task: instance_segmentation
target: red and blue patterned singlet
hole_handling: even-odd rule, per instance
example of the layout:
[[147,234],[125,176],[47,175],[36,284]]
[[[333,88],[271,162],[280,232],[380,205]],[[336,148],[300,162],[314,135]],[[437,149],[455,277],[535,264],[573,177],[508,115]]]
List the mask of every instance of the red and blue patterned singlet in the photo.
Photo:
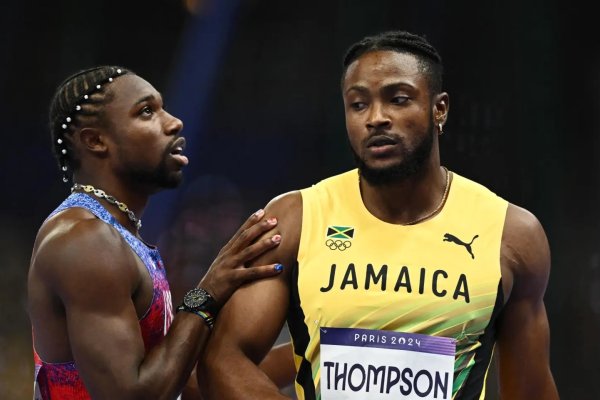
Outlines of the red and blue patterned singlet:
[[[145,244],[124,228],[97,200],[83,193],[74,193],[67,198],[48,218],[65,209],[75,207],[87,209],[98,218],[115,228],[125,240],[131,248],[143,262],[152,279],[154,292],[151,304],[139,322],[146,351],[157,345],[163,338],[170,326],[173,319],[173,310],[170,291],[163,263],[158,250]],[[82,400],[91,398],[83,383],[74,361],[62,363],[48,363],[43,361],[34,349],[35,372],[34,377],[34,400]]]

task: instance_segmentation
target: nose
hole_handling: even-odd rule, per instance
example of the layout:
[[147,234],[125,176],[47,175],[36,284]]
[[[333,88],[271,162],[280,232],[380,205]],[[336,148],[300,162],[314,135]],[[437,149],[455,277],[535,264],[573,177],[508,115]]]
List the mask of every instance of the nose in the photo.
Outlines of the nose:
[[176,135],[180,133],[182,131],[183,127],[183,122],[178,118],[166,112],[165,112],[167,116],[167,119],[165,127],[165,132],[169,135]]
[[366,127],[371,130],[371,129],[386,128],[391,126],[391,120],[385,111],[384,106],[376,102],[373,102],[369,110],[366,123]]

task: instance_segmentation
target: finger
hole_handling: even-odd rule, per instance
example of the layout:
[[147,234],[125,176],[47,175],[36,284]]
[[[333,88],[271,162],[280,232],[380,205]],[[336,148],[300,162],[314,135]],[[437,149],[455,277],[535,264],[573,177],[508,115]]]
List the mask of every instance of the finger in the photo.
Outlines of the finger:
[[276,234],[270,237],[262,239],[251,245],[246,247],[239,251],[236,257],[235,264],[238,265],[254,259],[265,252],[280,244],[281,240],[281,235]]
[[256,239],[276,226],[278,221],[275,217],[271,217],[267,219],[264,219],[241,232],[235,240],[230,247],[235,251],[242,251],[251,244],[256,241]]
[[253,225],[261,221],[261,219],[264,215],[264,209],[259,209],[247,218],[247,219],[240,227],[232,237],[223,248],[229,247],[232,243],[233,244],[242,233]]
[[275,276],[279,274],[283,271],[284,267],[282,264],[272,264],[270,265],[250,267],[246,268],[240,269],[236,271],[237,279],[239,280],[240,284],[256,280]]

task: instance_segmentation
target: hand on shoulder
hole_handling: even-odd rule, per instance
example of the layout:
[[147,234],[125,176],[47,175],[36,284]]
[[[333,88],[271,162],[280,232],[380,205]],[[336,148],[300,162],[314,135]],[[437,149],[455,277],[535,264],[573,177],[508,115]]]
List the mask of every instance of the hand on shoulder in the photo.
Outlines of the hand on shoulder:
[[266,215],[265,211],[261,209],[254,213],[247,219],[224,247],[222,248],[199,285],[209,292],[214,298],[219,308],[225,304],[238,287],[247,282],[277,275],[281,272],[282,267],[274,263],[250,266],[251,261],[279,245],[281,241],[281,236],[275,229],[278,223],[276,215]]
[[303,203],[302,196],[300,191],[292,191],[277,196],[270,201],[265,208],[265,214],[270,215],[277,216],[278,220],[277,231],[282,235],[282,242],[277,249],[275,253],[277,260],[287,266],[291,267],[295,264],[300,240],[300,235],[302,226],[303,208]]

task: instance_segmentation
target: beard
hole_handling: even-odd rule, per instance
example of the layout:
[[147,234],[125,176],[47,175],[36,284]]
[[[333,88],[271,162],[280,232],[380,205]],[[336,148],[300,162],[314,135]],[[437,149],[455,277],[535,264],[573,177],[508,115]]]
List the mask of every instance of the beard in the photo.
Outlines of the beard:
[[130,165],[127,169],[127,174],[130,181],[143,186],[148,187],[156,188],[156,190],[165,189],[172,189],[179,186],[183,179],[183,175],[181,169],[175,169],[167,164],[167,161],[170,154],[170,146],[162,156],[159,164],[152,169],[144,168],[137,166]]
[[166,158],[163,158],[161,162],[154,171],[153,171],[148,175],[149,183],[152,183],[157,186],[164,189],[170,189],[178,187],[182,181],[183,177],[181,170],[177,170],[169,169],[166,164]]
[[401,159],[397,162],[391,165],[381,168],[374,168],[368,165],[357,153],[351,146],[352,152],[361,177],[365,179],[370,184],[374,186],[382,186],[403,181],[415,175],[422,170],[423,166],[429,159],[433,145],[433,141],[435,133],[433,123],[431,123],[428,129],[428,133],[418,142],[412,150],[407,148],[404,138],[398,137],[398,144],[401,149]]

